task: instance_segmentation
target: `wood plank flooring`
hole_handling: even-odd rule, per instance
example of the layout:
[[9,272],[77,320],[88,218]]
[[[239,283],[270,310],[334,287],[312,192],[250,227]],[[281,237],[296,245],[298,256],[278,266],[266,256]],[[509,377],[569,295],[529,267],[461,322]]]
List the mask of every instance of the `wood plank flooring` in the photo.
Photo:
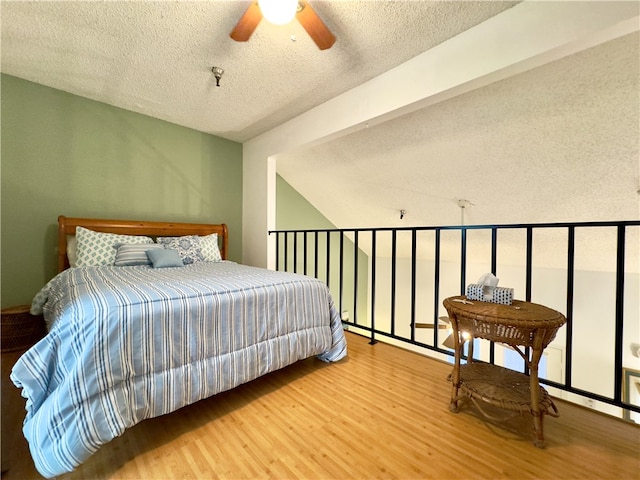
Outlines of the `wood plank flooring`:
[[[530,419],[522,415],[500,423],[485,421],[469,402],[458,414],[448,411],[450,385],[446,380],[451,366],[380,342],[372,347],[365,338],[348,332],[349,358],[336,364],[326,364],[310,358],[250,383],[159,418],[144,421],[104,447],[72,473],[61,476],[60,480],[81,479],[364,479],[595,479],[640,480],[640,427],[558,400],[559,418],[545,417],[546,448],[540,449],[532,445]],[[8,470],[2,480],[41,478],[34,468],[23,436],[15,437]]]

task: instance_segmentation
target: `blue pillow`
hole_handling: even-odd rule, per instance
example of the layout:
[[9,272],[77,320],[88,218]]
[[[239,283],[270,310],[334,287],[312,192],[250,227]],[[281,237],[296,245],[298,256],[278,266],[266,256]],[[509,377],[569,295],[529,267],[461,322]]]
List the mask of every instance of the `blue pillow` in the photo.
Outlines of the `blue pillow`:
[[149,265],[152,263],[146,254],[146,250],[157,249],[163,249],[163,245],[153,244],[129,244],[123,243],[114,245],[117,251],[114,264],[116,266],[126,266]]
[[146,253],[154,268],[178,267],[185,266],[177,250],[171,249],[155,249],[153,250],[148,250]]

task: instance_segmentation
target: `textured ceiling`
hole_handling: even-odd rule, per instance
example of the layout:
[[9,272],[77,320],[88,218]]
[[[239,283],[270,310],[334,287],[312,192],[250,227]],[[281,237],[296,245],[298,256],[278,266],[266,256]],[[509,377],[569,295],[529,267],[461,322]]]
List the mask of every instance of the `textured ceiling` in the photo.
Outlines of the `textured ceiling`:
[[[384,123],[295,154],[278,155],[278,173],[336,225],[342,228],[399,227],[467,224],[471,225],[628,220],[640,220],[640,34],[635,33]],[[582,230],[578,238],[578,266],[583,269],[609,271],[615,266],[615,228],[600,230]],[[551,229],[536,238],[536,264],[559,268],[566,266],[566,231]],[[501,233],[502,256],[517,264],[524,249],[524,235]],[[627,272],[640,271],[640,229],[632,229],[627,239]],[[469,233],[469,255],[487,259],[488,232]],[[417,254],[428,259],[434,252],[432,233],[421,235]],[[459,255],[456,239],[443,245],[442,259],[455,261]],[[411,253],[411,235],[398,235],[400,257]],[[379,236],[378,256],[391,255],[390,236]],[[370,238],[361,234],[361,248],[367,252]],[[472,202],[463,212],[457,204],[461,198]],[[405,218],[400,219],[400,210],[406,210]]]
[[[109,1],[105,2],[83,1],[2,1],[2,72],[41,84],[198,130],[241,142],[254,137],[397,65],[518,3],[491,1],[312,1],[313,7],[338,39],[330,50],[320,51],[296,21],[287,26],[274,26],[262,20],[248,43],[237,43],[229,38],[230,32],[249,4],[245,1]],[[220,88],[216,87],[210,68],[215,65],[225,69]]]
[[[640,38],[637,32],[529,71],[327,143],[292,154],[285,153],[278,156],[278,173],[337,225],[352,227],[460,224],[462,213],[456,202],[466,198],[474,204],[465,210],[465,223],[472,224],[640,219],[638,190],[640,186],[639,132],[640,124]],[[402,221],[398,216],[402,208],[408,213]]]
[[[466,224],[611,220],[640,218],[640,142],[640,41],[636,32],[591,48],[378,125],[301,151],[278,154],[277,172],[338,227],[449,225],[463,221],[458,199],[467,199],[474,204],[463,212]],[[320,51],[296,22],[280,28],[262,21],[248,43],[236,43],[227,36],[249,2],[225,1],[193,2],[112,1],[108,2],[2,2],[2,72],[38,83],[236,141],[245,142],[361,84],[513,6],[519,2],[387,1],[352,1],[311,2],[338,40],[330,50]],[[215,64],[226,69],[218,88],[210,68]],[[639,15],[640,2],[626,2],[631,20]],[[399,218],[400,209],[408,211],[404,219]]]

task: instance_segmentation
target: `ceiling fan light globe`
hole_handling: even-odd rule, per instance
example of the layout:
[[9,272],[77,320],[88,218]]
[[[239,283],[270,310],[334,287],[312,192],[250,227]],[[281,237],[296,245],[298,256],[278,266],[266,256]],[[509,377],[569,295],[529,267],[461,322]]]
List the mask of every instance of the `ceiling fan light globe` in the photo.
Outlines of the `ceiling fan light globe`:
[[292,21],[295,16],[298,6],[298,0],[258,0],[258,4],[264,18],[271,23],[279,25],[285,25]]

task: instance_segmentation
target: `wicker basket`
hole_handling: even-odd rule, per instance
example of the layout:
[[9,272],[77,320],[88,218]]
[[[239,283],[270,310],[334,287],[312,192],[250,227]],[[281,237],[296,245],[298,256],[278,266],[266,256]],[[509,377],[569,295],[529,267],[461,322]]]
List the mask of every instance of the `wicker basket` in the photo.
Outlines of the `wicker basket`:
[[34,344],[46,335],[46,328],[43,316],[40,315],[36,316],[29,314],[29,306],[23,305],[24,306],[11,307],[1,310],[1,353],[28,349]]

